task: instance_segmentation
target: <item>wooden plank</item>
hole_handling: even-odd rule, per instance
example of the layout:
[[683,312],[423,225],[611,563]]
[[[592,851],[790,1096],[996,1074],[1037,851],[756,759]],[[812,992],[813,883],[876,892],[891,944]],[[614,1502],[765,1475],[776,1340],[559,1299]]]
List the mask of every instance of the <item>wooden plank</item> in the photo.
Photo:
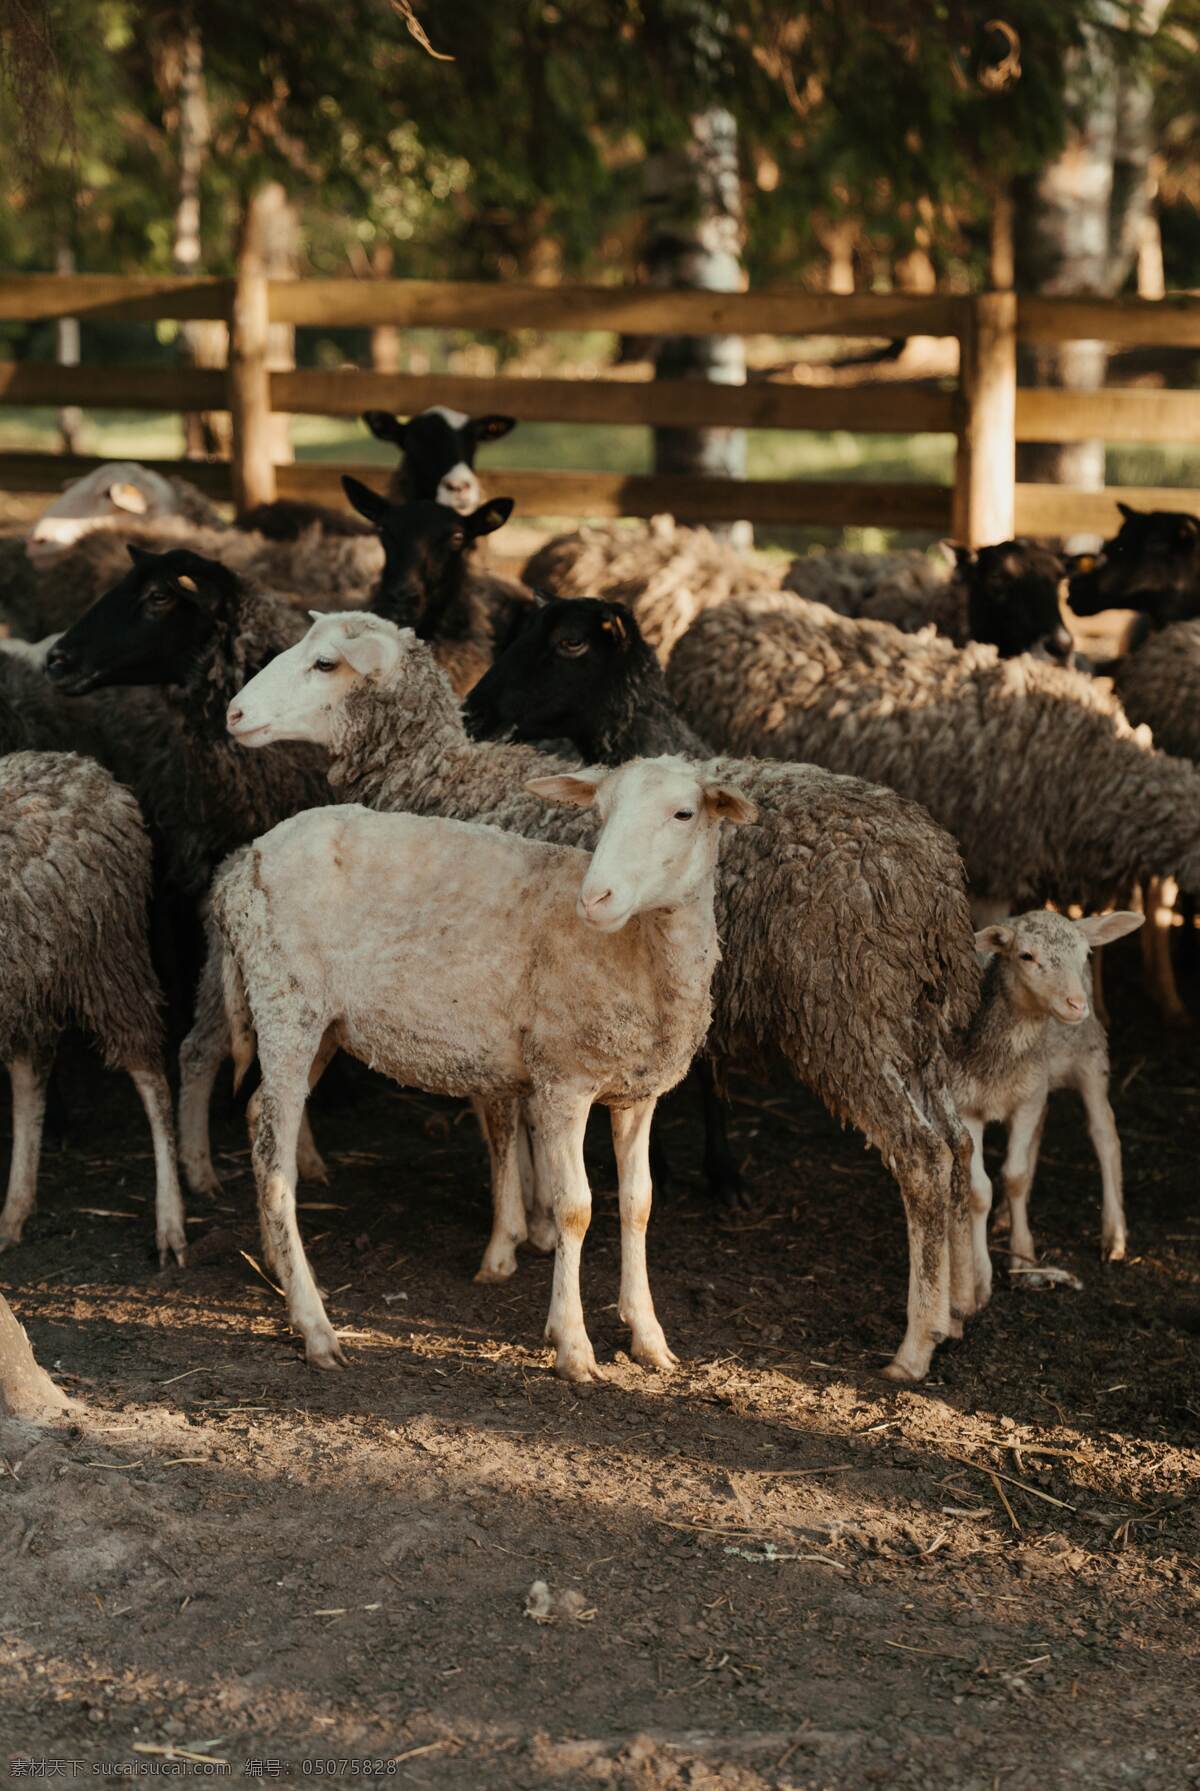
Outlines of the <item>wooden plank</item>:
[[765,382],[730,387],[702,381],[564,379],[394,375],[348,369],[275,373],[270,384],[274,408],[293,413],[356,416],[368,408],[381,408],[407,416],[438,403],[476,415],[488,412],[511,414],[524,421],[831,430],[904,433],[951,432],[955,426],[954,394],[915,384],[872,388],[815,388]]
[[1050,341],[1099,340],[1126,345],[1200,347],[1200,298],[1187,293],[1159,300],[1070,298],[1021,296],[1018,305],[1018,333],[1022,339]]
[[[100,456],[80,456],[44,453],[0,452],[0,490],[56,494],[66,485],[112,461]],[[228,499],[231,493],[230,467],[224,462],[205,462],[176,459],[149,459],[138,463],[167,477],[175,475],[183,477],[214,499]]]
[[1015,468],[1016,334],[1017,300],[1013,291],[998,291],[978,295],[972,300],[968,323],[961,338],[961,422],[955,473],[954,533],[958,539],[973,547],[1010,539],[1013,533],[1013,499]]
[[1165,487],[1112,486],[1096,492],[1069,487],[1018,484],[1016,488],[1015,521],[1018,533],[1055,537],[1086,533],[1110,536],[1119,526],[1121,518],[1116,506],[1119,500],[1144,510],[1159,509],[1200,514],[1200,489]]
[[860,294],[846,295],[812,294],[795,290],[760,290],[736,294],[626,286],[542,286],[501,283],[332,279],[271,282],[272,320],[310,326],[452,327],[479,330],[567,330],[604,329],[635,332],[820,334],[890,338],[911,335],[957,335],[964,301],[953,295]]
[[[492,495],[514,497],[520,515],[609,517],[646,516],[667,512],[698,521],[734,519],[838,527],[850,524],[947,531],[951,515],[950,487],[905,482],[879,483],[840,481],[743,481],[667,476],[505,469],[488,475]],[[343,502],[339,475],[349,473],[382,491],[387,470],[377,465],[306,463],[276,468],[279,495],[329,503]]]
[[132,319],[227,319],[232,301],[233,281],[215,278],[88,275],[60,276],[33,274],[0,277],[0,321],[35,321],[66,316]]
[[276,494],[270,379],[267,358],[270,325],[267,280],[258,254],[244,245],[231,319],[228,376],[229,405],[232,428],[232,480],[234,501],[239,513],[275,500]]
[[1120,388],[1091,391],[1073,391],[1046,388],[1018,390],[1016,408],[1017,438],[1024,441],[1064,443],[1094,440],[1137,443],[1200,443],[1200,392]]
[[57,406],[68,403],[87,407],[153,411],[194,409],[217,410],[227,408],[225,372],[188,367],[62,366],[40,362],[0,363],[0,404]]

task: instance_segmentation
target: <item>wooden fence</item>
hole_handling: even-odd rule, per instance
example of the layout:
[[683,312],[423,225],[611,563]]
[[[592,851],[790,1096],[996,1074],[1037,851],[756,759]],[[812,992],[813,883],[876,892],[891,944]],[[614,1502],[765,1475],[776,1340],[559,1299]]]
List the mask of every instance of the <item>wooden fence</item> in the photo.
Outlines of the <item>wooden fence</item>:
[[[340,502],[339,475],[362,466],[271,463],[271,411],[352,416],[371,406],[407,415],[436,402],[471,412],[503,411],[525,421],[954,434],[955,482],[751,480],[504,469],[503,486],[525,514],[598,517],[672,512],[691,519],[928,529],[979,544],[1025,533],[1109,532],[1117,520],[1116,501],[1200,510],[1200,490],[1111,487],[1101,492],[1015,482],[1016,441],[1200,442],[1200,395],[1185,391],[1107,389],[1097,392],[1017,389],[1017,342],[1099,339],[1115,344],[1200,348],[1200,300],[1091,300],[1019,298],[1015,295],[815,295],[786,289],[724,294],[631,287],[552,287],[409,281],[306,280],[272,283],[255,274],[241,280],[22,275],[0,279],[0,319],[226,320],[232,333],[227,370],[0,364],[0,404],[230,411],[233,447],[230,463],[154,462],[162,470],[182,470],[211,494],[247,506],[281,495]],[[688,380],[516,379],[313,370],[267,371],[266,332],[269,321],[306,326],[451,327],[477,331],[602,329],[653,334],[755,333],[865,337],[954,336],[960,343],[960,376],[942,386],[895,383],[816,389],[768,380],[735,387]],[[0,453],[0,487],[51,492],[100,461],[59,455]]]

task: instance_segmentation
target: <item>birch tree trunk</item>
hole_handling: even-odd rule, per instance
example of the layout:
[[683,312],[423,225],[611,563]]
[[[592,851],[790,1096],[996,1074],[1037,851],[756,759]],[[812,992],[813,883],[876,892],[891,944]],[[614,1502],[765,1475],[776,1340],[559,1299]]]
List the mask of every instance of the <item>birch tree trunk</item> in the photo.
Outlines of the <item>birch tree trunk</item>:
[[[744,238],[736,120],[726,109],[716,107],[693,116],[686,142],[648,157],[645,174],[646,243],[644,252],[650,283],[662,287],[685,287],[716,292],[740,291],[745,285],[741,257]],[[654,469],[659,473],[744,478],[746,469],[745,431],[723,428],[657,428],[654,432]],[[702,379],[725,385],[745,382],[745,346],[739,335],[661,337],[655,350],[656,377]],[[734,524],[716,531],[749,543],[749,524]]]
[[[175,273],[188,278],[201,272],[201,177],[212,139],[204,72],[203,41],[198,26],[188,25],[180,45],[176,96],[178,184],[173,237],[173,264]],[[198,368],[224,369],[228,358],[228,328],[219,320],[192,320],[181,324],[180,343],[183,359]],[[228,456],[230,435],[227,417],[218,412],[185,412],[183,422],[186,457],[196,459]]]
[[[56,360],[58,365],[65,367],[77,367],[80,362],[80,327],[78,318],[64,317],[58,320],[56,327]],[[62,451],[67,454],[77,454],[81,452],[80,442],[83,418],[81,409],[74,405],[65,405],[58,411],[58,422]],[[55,270],[58,275],[71,275],[77,272],[74,248],[63,243],[56,251]]]
[[[1113,296],[1121,289],[1136,260],[1152,202],[1153,94],[1144,65],[1135,60],[1120,68],[1106,35],[1092,28],[1068,67],[1068,100],[1079,108],[1082,121],[1056,160],[1017,188],[1014,227],[1015,268],[1019,290],[1044,294]],[[1104,386],[1108,351],[1099,341],[1039,345],[1022,350],[1020,373],[1024,384],[1087,390]],[[1099,489],[1104,485],[1104,443],[1017,445],[1017,479]],[[1143,0],[1132,28],[1145,37],[1157,31],[1167,0]],[[1128,13],[1113,7],[1113,29],[1128,24]]]

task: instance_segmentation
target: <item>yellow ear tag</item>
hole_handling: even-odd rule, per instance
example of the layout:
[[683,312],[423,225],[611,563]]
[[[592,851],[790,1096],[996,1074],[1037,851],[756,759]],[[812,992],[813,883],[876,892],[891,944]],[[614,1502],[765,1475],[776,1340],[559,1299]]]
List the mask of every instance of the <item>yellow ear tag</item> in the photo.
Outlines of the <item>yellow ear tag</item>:
[[198,594],[198,586],[195,580],[189,575],[182,575],[176,581],[180,588],[191,594]]
[[144,514],[148,508],[148,501],[141,489],[131,482],[117,482],[110,487],[107,494],[110,500],[117,508],[136,514]]

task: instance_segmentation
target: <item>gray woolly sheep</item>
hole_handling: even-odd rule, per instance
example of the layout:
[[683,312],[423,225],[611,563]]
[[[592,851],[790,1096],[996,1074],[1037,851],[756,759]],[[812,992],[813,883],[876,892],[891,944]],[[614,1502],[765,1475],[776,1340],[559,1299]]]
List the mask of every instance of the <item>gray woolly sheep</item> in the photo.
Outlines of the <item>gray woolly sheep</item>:
[[151,867],[150,846],[135,799],[94,762],[74,754],[15,752],[0,759],[0,938],[4,943],[5,971],[0,983],[0,1059],[8,1066],[13,1092],[13,1146],[7,1196],[0,1218],[0,1249],[15,1245],[34,1206],[47,1082],[58,1037],[67,1026],[78,1025],[92,1033],[108,1065],[129,1072],[145,1109],[153,1138],[156,1172],[156,1236],[160,1258],[185,1261],[184,1215],[177,1182],[169,1089],[163,1070],[161,994],[151,965],[146,935]]
[[989,646],[960,650],[937,637],[915,639],[881,623],[843,619],[826,608],[783,593],[735,599],[700,616],[678,646],[668,669],[668,684],[686,715],[723,749],[815,763],[886,785],[918,802],[960,843],[974,897],[1007,912],[1047,900],[1103,910],[1148,875],[1176,875],[1185,889],[1200,890],[1200,770],[1154,752],[1148,730],[1133,730],[1115,698],[1084,676],[1026,656],[1004,660]]
[[1115,690],[1131,723],[1148,725],[1156,747],[1163,752],[1200,763],[1200,621],[1184,621],[1149,635],[1143,644],[1108,667]]
[[[715,980],[712,1044],[721,1054],[755,1062],[780,1051],[837,1118],[856,1124],[881,1151],[904,1195],[910,1242],[909,1327],[889,1373],[901,1381],[922,1377],[939,1339],[974,1306],[967,1218],[969,1145],[948,1092],[948,1052],[978,999],[978,975],[961,868],[953,843],[915,806],[879,788],[807,767],[716,760],[704,765],[705,776],[737,784],[759,807],[759,824],[736,832],[723,847],[716,908],[724,955]],[[548,811],[523,790],[527,778],[570,767],[524,746],[471,743],[450,691],[424,643],[377,617],[327,617],[244,692],[230,711],[230,728],[244,738],[321,740],[330,746],[330,781],[343,797],[380,808],[483,821],[531,837],[590,847],[596,831],[590,815]]]
[[645,526],[588,526],[550,540],[533,554],[521,572],[524,584],[560,596],[601,596],[626,604],[635,614],[643,636],[664,663],[696,615],[734,593],[777,588],[778,578],[754,558],[715,538],[707,529],[678,526],[670,516],[658,516]]
[[[182,548],[221,561],[246,582],[265,588],[301,610],[316,602],[328,608],[365,608],[384,561],[378,540],[372,535],[333,535],[314,525],[295,539],[275,540],[259,533],[199,526],[182,517],[166,517],[152,524],[93,530],[44,569],[16,577],[20,570],[0,555],[0,609],[13,633],[35,639],[71,627],[99,596],[125,576],[131,546],[155,554]],[[8,589],[2,584],[6,570],[12,576]]]

